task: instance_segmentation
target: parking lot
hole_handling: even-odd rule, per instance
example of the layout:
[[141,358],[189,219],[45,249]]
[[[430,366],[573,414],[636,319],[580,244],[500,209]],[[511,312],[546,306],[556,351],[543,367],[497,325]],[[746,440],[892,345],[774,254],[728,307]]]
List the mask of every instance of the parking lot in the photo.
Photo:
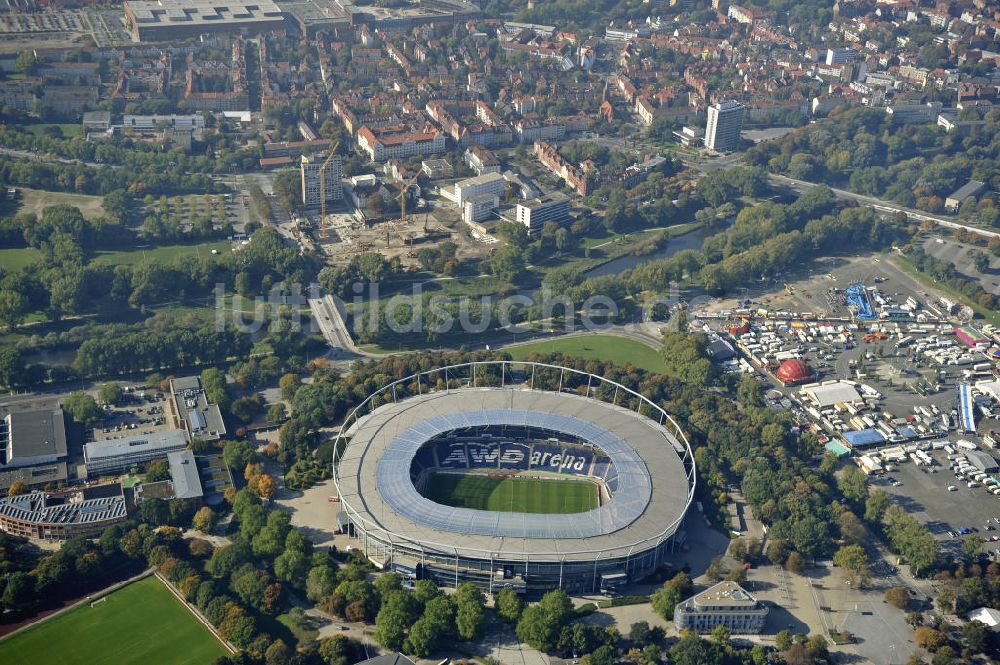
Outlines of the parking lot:
[[93,429],[89,440],[98,441],[120,439],[138,435],[174,429],[172,414],[169,401],[164,394],[158,391],[131,391],[125,393],[120,404],[105,407],[105,421]]
[[[924,524],[941,541],[942,549],[947,555],[960,555],[963,536],[954,537],[949,535],[949,531],[955,532],[963,526],[977,531],[979,536],[985,540],[984,549],[990,552],[1000,547],[1000,525],[993,518],[1000,518],[1000,497],[989,494],[983,487],[969,489],[964,482],[958,481],[948,467],[949,462],[944,451],[934,451],[931,456],[937,464],[930,470],[925,466],[918,467],[909,462],[899,465],[893,472],[880,478],[872,478],[873,485],[882,489],[893,496],[896,502]],[[948,486],[955,486],[958,491],[948,492]],[[889,478],[894,479],[901,484],[895,487]],[[985,530],[988,521],[992,530]],[[988,541],[995,536],[997,541]]]

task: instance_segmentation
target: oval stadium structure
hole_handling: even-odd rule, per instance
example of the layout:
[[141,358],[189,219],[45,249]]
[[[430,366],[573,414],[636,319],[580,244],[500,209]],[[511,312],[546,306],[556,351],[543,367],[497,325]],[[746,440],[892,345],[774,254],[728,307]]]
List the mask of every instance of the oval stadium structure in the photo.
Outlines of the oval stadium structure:
[[695,492],[695,469],[691,447],[673,419],[647,398],[602,377],[562,367],[525,362],[497,361],[451,366],[410,376],[376,391],[347,418],[337,442],[333,473],[340,501],[339,530],[356,537],[364,554],[380,567],[391,568],[411,578],[428,578],[448,587],[472,580],[490,592],[506,586],[520,591],[559,588],[572,592],[604,591],[653,573],[671,547]]

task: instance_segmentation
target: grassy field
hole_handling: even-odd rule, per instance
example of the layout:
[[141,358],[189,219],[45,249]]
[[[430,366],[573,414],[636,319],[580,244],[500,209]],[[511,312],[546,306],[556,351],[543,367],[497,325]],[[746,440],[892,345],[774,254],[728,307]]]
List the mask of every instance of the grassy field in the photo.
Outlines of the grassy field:
[[39,216],[44,208],[55,205],[62,204],[78,207],[85,218],[91,219],[105,216],[102,206],[103,197],[87,195],[45,191],[26,188],[19,188],[21,206],[18,211],[25,212],[33,212]]
[[92,262],[100,264],[121,265],[132,265],[140,262],[147,258],[165,262],[169,262],[177,257],[183,257],[210,256],[213,249],[218,250],[220,256],[230,252],[230,243],[225,241],[196,244],[165,245],[141,249],[117,251],[97,251]]
[[58,665],[145,665],[149,663],[160,665],[205,665],[227,652],[211,633],[154,577],[148,577],[125,587],[107,596],[107,600],[92,607],[86,604],[0,642],[0,662],[7,663]]
[[522,344],[503,349],[509,352],[514,360],[524,360],[532,353],[562,353],[566,355],[609,362],[623,367],[630,363],[637,368],[652,372],[664,373],[665,367],[657,351],[638,341],[613,335],[599,335],[582,335]]
[[36,135],[42,135],[48,127],[59,127],[64,138],[73,138],[81,135],[82,129],[81,124],[75,124],[57,123],[55,124],[38,124],[24,125],[24,128]]
[[428,480],[429,498],[441,504],[478,510],[533,513],[560,514],[585,512],[598,507],[597,486],[589,481],[524,478],[501,478],[473,475],[435,474]]
[[39,250],[32,248],[18,248],[16,249],[0,249],[0,267],[6,270],[16,271],[43,257]]

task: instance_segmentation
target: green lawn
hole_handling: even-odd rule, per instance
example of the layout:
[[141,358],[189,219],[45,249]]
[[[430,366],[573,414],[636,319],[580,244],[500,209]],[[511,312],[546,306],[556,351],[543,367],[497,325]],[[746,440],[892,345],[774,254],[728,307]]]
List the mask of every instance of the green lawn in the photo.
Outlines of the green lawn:
[[56,124],[38,124],[22,125],[25,129],[36,135],[42,135],[44,131],[47,127],[59,127],[64,138],[73,138],[78,136],[82,133],[82,128],[80,124],[54,123]]
[[597,485],[588,481],[526,478],[500,478],[480,475],[434,474],[428,481],[428,498],[445,505],[479,510],[532,513],[561,514],[585,512],[598,507]]
[[148,577],[118,590],[93,607],[86,604],[0,642],[0,663],[60,665],[205,665],[228,653],[211,633],[154,577]]
[[514,360],[525,360],[531,353],[561,353],[566,355],[609,362],[621,366],[631,364],[637,368],[656,373],[664,373],[665,366],[657,351],[638,341],[618,336],[597,334],[575,336],[529,343],[509,347],[502,350],[509,352]]
[[42,254],[39,250],[32,248],[18,248],[16,249],[0,249],[0,267],[5,270],[16,271],[42,258]]
[[117,251],[97,251],[92,262],[99,264],[122,265],[132,265],[140,262],[147,258],[165,262],[169,262],[177,257],[211,256],[211,250],[216,249],[220,256],[230,253],[230,244],[227,240],[197,244],[163,245],[140,249]]

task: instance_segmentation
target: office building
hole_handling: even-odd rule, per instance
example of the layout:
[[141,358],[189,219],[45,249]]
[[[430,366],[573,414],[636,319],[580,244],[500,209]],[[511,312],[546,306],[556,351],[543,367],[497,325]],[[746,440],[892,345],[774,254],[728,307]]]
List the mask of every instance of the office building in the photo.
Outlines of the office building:
[[147,498],[202,500],[204,496],[204,492],[196,459],[191,449],[169,452],[166,457],[169,465],[170,479],[151,483],[143,483],[135,487],[135,503],[138,504]]
[[476,176],[457,182],[454,187],[456,201],[462,206],[468,200],[483,196],[500,196],[504,193],[505,182],[501,174],[491,172]]
[[184,430],[171,430],[164,432],[136,435],[121,439],[111,439],[84,444],[84,459],[89,476],[94,476],[122,472],[134,466],[142,465],[150,461],[167,456],[170,452],[184,450],[187,446],[188,441]]
[[321,170],[325,178],[325,198],[328,203],[343,200],[343,190],[341,182],[341,173],[342,161],[340,156],[334,156],[325,167],[323,165],[327,158],[327,153],[320,153],[301,157],[300,169],[303,206],[308,207],[319,207],[321,202]]
[[825,61],[826,65],[843,65],[858,59],[858,54],[854,49],[848,48],[830,48],[827,52]]
[[122,486],[119,482],[71,492],[56,493],[34,492],[0,499],[0,530],[16,536],[38,541],[60,541],[75,537],[97,537],[106,527],[127,520],[127,512]]
[[495,195],[489,193],[465,199],[462,207],[463,213],[463,221],[468,224],[482,221],[489,218],[499,206],[499,198]]
[[219,439],[226,434],[226,428],[218,405],[209,402],[202,387],[198,376],[170,379],[171,391],[175,406],[175,413],[179,414],[176,423],[178,428],[186,430],[191,438],[209,441]]
[[677,604],[674,614],[674,622],[677,630],[692,630],[699,633],[709,633],[718,626],[722,626],[734,634],[757,634],[762,631],[769,611],[768,607],[759,601],[736,583],[731,581],[723,581],[698,594]]
[[530,235],[540,233],[545,223],[551,221],[563,225],[572,219],[569,214],[570,206],[570,198],[558,191],[544,196],[517,204],[515,212],[517,222],[526,226]]
[[706,147],[717,152],[728,152],[738,149],[745,107],[734,99],[715,104],[708,109],[707,125],[705,139]]

